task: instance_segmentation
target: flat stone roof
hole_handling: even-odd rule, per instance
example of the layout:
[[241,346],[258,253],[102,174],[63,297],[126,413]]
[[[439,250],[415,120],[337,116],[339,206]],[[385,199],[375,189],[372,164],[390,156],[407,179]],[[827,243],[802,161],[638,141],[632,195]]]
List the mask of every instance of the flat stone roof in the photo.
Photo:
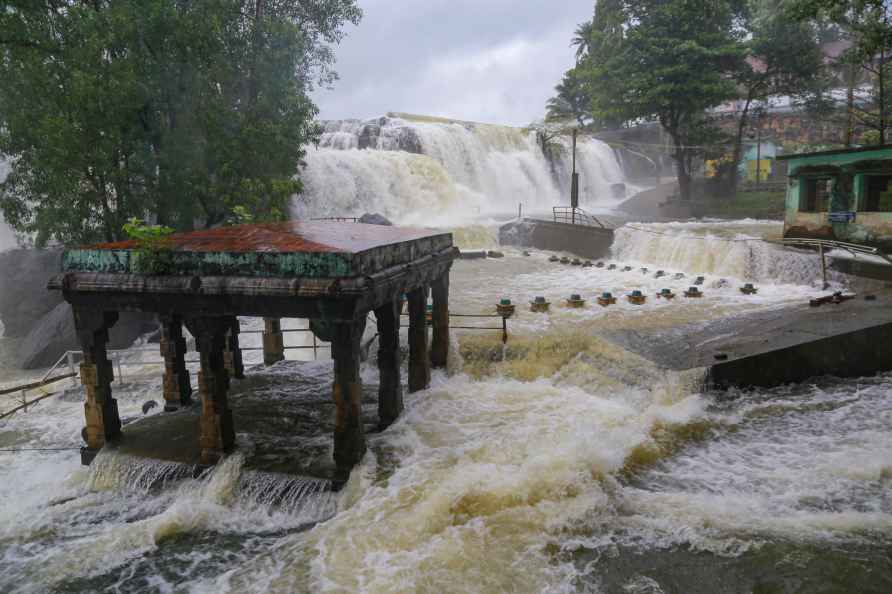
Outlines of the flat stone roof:
[[[288,221],[279,223],[241,225],[172,235],[168,237],[169,251],[165,250],[171,268],[163,274],[175,276],[222,276],[339,278],[363,276],[439,253],[452,247],[452,235],[434,230],[333,221]],[[63,256],[62,272],[88,272],[112,274],[142,274],[140,249],[137,240],[93,245],[66,251]]]

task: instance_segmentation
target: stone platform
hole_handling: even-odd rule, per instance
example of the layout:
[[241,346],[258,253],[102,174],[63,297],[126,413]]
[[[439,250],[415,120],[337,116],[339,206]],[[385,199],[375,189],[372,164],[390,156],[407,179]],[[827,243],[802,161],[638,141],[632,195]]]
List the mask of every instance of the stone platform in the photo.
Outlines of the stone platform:
[[861,296],[838,305],[828,304],[811,308],[807,303],[717,320],[712,322],[656,331],[614,331],[604,335],[607,339],[668,369],[681,370],[700,368],[705,369],[707,381],[714,387],[771,387],[823,375],[857,377],[892,370],[892,293],[880,293],[875,301],[866,301]]
[[[156,314],[162,322],[161,353],[165,361],[164,383],[165,411],[172,414],[187,408],[169,427],[182,423],[180,436],[157,444],[160,451],[180,447],[184,458],[192,458],[197,447],[200,465],[212,465],[235,447],[237,427],[228,396],[231,380],[244,378],[237,316],[265,317],[264,361],[271,365],[282,359],[281,317],[307,318],[315,334],[331,344],[334,372],[331,388],[335,463],[342,475],[361,459],[366,449],[362,408],[363,389],[359,373],[360,339],[370,314],[374,312],[379,338],[379,370],[378,409],[379,423],[385,426],[397,419],[403,408],[398,354],[401,301],[409,301],[409,391],[423,390],[430,382],[430,366],[445,367],[449,348],[449,270],[458,253],[450,233],[348,222],[290,221],[279,223],[234,226],[173,235],[147,243],[132,241],[95,245],[66,251],[62,258],[62,273],[52,279],[47,287],[61,291],[74,310],[75,324],[84,355],[80,376],[87,393],[84,463],[89,463],[105,443],[126,443],[128,432],[140,430],[138,425],[123,430],[111,389],[113,370],[107,355],[108,332],[123,310]],[[195,337],[201,364],[197,382],[202,406],[195,420],[188,420],[192,402],[192,381],[184,363],[185,344],[183,326]],[[432,295],[432,343],[429,351],[426,316],[428,293]],[[194,436],[183,427],[193,422]]]
[[[338,481],[339,473],[333,459],[331,436],[335,428],[335,404],[329,392],[333,377],[331,366],[321,361],[313,362],[282,361],[270,367],[260,366],[245,369],[245,379],[232,382],[229,394],[229,404],[237,431],[235,448],[244,458],[244,469]],[[193,404],[174,412],[155,414],[135,420],[124,427],[122,437],[113,446],[121,454],[184,464],[201,469],[201,450],[199,443],[200,406]],[[366,435],[377,431],[381,425],[377,407],[377,385],[365,385],[361,399],[362,422]]]

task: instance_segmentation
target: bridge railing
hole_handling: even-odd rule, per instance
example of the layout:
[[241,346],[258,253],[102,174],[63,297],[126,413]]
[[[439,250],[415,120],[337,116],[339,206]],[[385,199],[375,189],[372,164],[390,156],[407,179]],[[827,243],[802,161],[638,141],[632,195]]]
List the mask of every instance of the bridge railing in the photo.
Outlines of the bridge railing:
[[594,227],[603,229],[607,229],[597,218],[581,209],[567,206],[558,206],[553,208],[553,216],[554,222]]

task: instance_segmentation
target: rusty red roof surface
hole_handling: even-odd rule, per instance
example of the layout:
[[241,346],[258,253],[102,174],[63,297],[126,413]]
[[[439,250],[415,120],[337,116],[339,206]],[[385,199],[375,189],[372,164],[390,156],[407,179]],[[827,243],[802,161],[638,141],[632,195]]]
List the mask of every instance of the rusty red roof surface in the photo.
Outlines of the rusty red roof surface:
[[[378,247],[439,235],[436,231],[423,229],[365,224],[349,222],[315,221],[288,221],[278,223],[254,224],[226,227],[169,235],[170,246],[177,251],[206,252],[236,252],[296,253],[341,252],[356,253]],[[133,240],[93,245],[87,249],[112,250],[135,249],[139,247],[138,242]]]

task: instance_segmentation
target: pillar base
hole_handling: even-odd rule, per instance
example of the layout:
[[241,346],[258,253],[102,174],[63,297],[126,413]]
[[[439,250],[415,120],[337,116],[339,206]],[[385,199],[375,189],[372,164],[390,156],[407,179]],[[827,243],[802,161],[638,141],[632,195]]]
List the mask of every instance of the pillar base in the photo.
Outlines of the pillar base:
[[93,461],[98,454],[100,449],[95,449],[88,447],[81,447],[80,450],[81,464],[84,466],[89,466]]

